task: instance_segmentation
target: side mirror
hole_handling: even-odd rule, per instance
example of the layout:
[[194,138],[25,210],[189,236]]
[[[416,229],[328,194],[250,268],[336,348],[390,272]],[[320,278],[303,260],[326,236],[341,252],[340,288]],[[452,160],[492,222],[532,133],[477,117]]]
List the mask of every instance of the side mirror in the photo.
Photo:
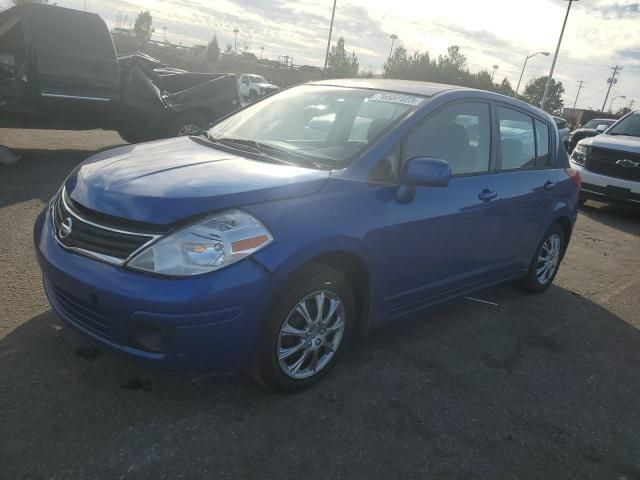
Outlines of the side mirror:
[[405,185],[418,186],[445,187],[448,185],[451,175],[451,169],[449,165],[445,160],[427,157],[414,157],[406,162],[400,180],[401,184]]
[[597,126],[596,131],[598,134],[602,133],[608,128],[607,125],[603,124]]

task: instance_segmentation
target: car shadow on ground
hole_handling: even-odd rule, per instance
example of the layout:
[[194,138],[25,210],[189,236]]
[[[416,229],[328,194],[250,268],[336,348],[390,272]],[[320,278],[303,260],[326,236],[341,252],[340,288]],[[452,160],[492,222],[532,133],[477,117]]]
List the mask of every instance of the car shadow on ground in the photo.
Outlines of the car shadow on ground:
[[35,149],[12,149],[12,153],[18,155],[22,158],[18,163],[7,166],[0,166],[0,208],[6,206],[34,199],[48,201],[57,190],[65,179],[77,165],[93,154],[120,146],[118,144],[95,150],[57,149],[53,150]]
[[269,393],[243,376],[226,379],[169,375],[91,346],[65,326],[51,310],[34,317],[0,340],[1,408],[5,415],[0,451],[6,477],[101,478],[198,478],[214,473],[217,478],[553,478],[640,478],[640,332],[612,313],[585,298],[555,286],[543,294],[532,296],[519,293],[509,284],[474,293],[473,297],[498,304],[492,305],[459,299],[378,329],[348,351],[334,371],[315,387],[292,397]]
[[640,237],[640,207],[602,204],[598,202],[593,202],[589,201],[580,208],[580,212],[591,219],[621,231],[635,235]]

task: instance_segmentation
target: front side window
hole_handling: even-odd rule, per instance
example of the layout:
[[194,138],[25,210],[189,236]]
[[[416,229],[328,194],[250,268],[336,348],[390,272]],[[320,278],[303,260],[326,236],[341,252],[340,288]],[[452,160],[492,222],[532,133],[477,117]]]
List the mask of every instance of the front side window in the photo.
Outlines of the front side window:
[[501,169],[506,170],[528,168],[535,168],[536,164],[535,143],[533,121],[532,117],[511,109],[498,106],[497,110],[499,125],[499,146],[501,157]]
[[418,96],[390,93],[364,89],[311,85],[305,85],[289,89],[269,97],[238,112],[215,125],[208,132],[207,137],[214,142],[227,143],[248,148],[283,159],[292,163],[310,166],[321,164],[333,168],[343,168],[358,154],[364,151],[399,119],[428,99]]
[[623,118],[619,121],[606,132],[609,135],[622,135],[629,136],[640,137],[640,112],[636,112],[627,116]]
[[437,158],[447,161],[451,168],[452,174],[467,174],[485,172],[489,170],[490,152],[490,116],[489,105],[484,103],[461,103],[444,107],[431,116],[407,137],[404,150],[403,161],[416,157],[428,157]]

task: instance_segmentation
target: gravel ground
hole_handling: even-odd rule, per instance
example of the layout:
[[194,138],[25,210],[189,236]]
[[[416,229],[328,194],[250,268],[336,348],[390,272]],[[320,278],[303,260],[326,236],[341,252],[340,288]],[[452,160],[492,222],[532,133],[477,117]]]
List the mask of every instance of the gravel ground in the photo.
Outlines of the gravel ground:
[[122,143],[116,133],[0,130],[0,143],[18,151],[24,158],[14,166],[0,167],[0,440],[0,478],[64,479],[167,478],[332,478],[639,479],[640,466],[640,212],[590,203],[581,210],[573,240],[554,286],[541,296],[527,296],[506,285],[479,292],[473,296],[500,304],[496,307],[460,298],[374,332],[345,355],[342,362],[318,387],[291,397],[266,392],[245,378],[222,379],[168,375],[93,348],[60,323],[45,299],[32,248],[32,227],[35,217],[73,167],[94,151]]

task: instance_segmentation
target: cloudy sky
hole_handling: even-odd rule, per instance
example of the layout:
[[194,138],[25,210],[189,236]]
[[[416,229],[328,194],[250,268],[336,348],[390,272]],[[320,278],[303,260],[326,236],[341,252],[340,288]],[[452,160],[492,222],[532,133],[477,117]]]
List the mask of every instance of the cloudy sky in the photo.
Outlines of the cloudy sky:
[[[496,78],[508,77],[515,87],[526,55],[540,51],[554,51],[568,2],[561,0],[453,0],[449,1],[387,0],[338,0],[333,37],[344,36],[348,50],[355,50],[363,67],[379,72],[389,52],[390,34],[395,33],[407,49],[442,54],[450,44],[458,44],[468,57],[472,71],[499,65]],[[185,44],[206,43],[216,32],[222,46],[233,41],[233,28],[239,28],[238,43],[259,55],[262,46],[266,57],[275,58],[279,55],[291,55],[296,64],[323,65],[333,0],[56,0],[58,5],[98,12],[112,27],[125,15],[131,23],[140,9],[150,9],[158,38],[163,36],[162,26],[166,26],[168,40]],[[623,94],[627,99],[615,99],[614,110],[635,99],[635,107],[640,108],[640,3],[629,0],[581,0],[573,4],[555,74],[566,85],[565,106],[574,105],[578,79],[586,82],[578,100],[578,107],[602,108],[611,66],[620,65],[623,69],[609,99]],[[531,58],[524,76],[523,86],[530,78],[548,73],[553,55]]]

